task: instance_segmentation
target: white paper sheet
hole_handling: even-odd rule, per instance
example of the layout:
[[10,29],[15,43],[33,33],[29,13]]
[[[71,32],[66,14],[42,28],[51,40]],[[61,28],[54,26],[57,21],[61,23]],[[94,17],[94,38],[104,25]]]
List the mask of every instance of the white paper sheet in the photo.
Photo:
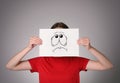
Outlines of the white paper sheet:
[[43,43],[43,44],[39,46],[39,55],[42,56],[59,56],[57,57],[66,56],[79,56],[79,44],[78,46],[77,41],[79,38],[79,29],[39,29],[39,37],[42,39]]

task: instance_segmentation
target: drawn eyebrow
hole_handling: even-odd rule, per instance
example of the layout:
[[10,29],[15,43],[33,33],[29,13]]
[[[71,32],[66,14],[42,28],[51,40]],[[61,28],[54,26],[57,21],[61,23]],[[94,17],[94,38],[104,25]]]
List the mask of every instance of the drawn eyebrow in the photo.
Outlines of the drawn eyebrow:
[[64,34],[64,32],[54,32],[54,34],[60,33]]

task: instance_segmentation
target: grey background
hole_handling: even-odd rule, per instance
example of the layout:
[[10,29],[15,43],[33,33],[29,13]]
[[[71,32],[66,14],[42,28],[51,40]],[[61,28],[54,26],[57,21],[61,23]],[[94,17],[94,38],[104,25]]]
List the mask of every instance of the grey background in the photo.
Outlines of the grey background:
[[[30,37],[36,35],[34,36],[38,36],[38,32],[39,28],[49,28],[56,22],[57,22],[61,21],[65,23],[71,28],[79,28],[80,30],[80,37],[82,37],[86,36],[90,38],[93,46],[102,52],[111,60],[114,65],[114,68],[110,70],[106,71],[93,71],[81,72],[81,83],[119,83],[120,81],[120,66],[119,62],[120,56],[120,39],[119,34],[120,28],[119,30],[120,24],[120,1],[118,0],[0,0],[0,83],[38,83],[38,74],[36,73],[31,74],[29,71],[10,71],[5,68],[5,66],[9,59],[22,49],[27,46]],[[38,46],[31,51],[31,52],[26,55],[24,59],[27,59],[38,56]],[[82,56],[92,59],[96,59],[85,49],[86,48],[80,47],[81,55]]]

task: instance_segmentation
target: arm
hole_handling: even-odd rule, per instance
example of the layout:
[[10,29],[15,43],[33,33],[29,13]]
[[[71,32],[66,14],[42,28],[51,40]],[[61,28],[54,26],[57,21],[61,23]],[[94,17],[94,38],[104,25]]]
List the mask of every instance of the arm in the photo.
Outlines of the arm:
[[96,49],[90,45],[90,40],[87,38],[81,38],[83,39],[79,39],[78,42],[79,45],[84,45],[82,46],[86,47],[87,51],[88,49],[91,54],[92,52],[92,55],[96,57],[97,60],[96,61],[94,60],[90,60],[87,65],[86,69],[91,70],[106,70],[111,68],[114,66],[112,64],[107,57],[106,58],[104,54],[100,52]]
[[30,70],[31,68],[31,67],[28,61],[22,61],[23,57],[37,45],[38,45],[42,44],[42,40],[37,37],[31,37],[29,42],[28,46],[14,56],[12,57],[6,65],[6,68],[12,70]]

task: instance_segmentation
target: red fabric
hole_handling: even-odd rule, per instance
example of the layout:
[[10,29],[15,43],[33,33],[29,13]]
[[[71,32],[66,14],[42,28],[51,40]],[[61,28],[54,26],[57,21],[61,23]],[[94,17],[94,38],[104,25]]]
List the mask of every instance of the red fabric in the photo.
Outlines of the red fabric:
[[39,79],[40,81],[38,82],[43,83],[80,83],[79,74],[80,71],[85,70],[86,70],[86,66],[89,60],[89,59],[84,58],[80,57],[35,57],[37,58],[33,58],[29,60],[29,62],[32,68],[31,72],[38,72],[39,74]]

